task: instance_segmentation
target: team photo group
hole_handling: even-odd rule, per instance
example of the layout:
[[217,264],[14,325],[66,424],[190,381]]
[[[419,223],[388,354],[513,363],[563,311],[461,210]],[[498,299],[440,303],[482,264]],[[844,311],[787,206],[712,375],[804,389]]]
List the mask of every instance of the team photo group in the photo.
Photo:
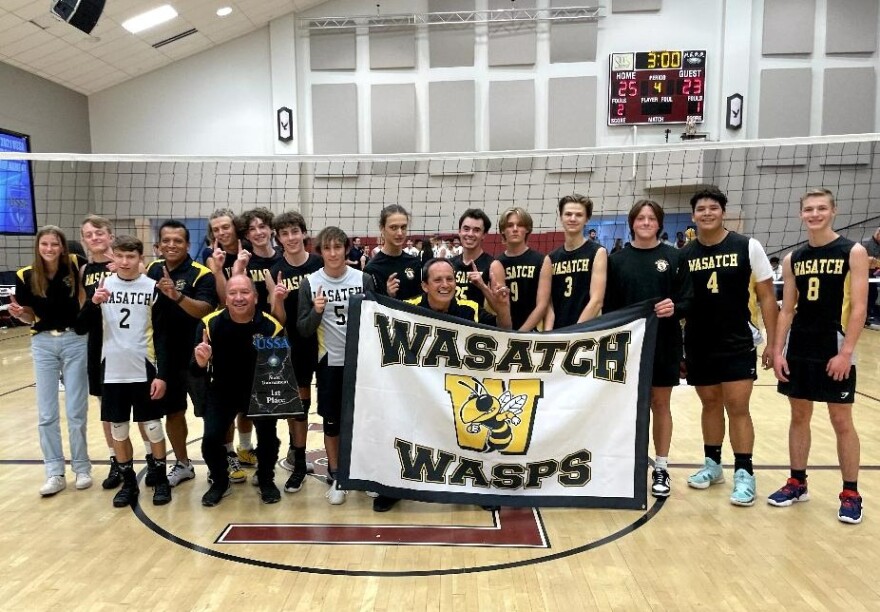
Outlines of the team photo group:
[[[112,505],[122,508],[138,503],[141,486],[134,464],[139,438],[147,459],[143,485],[152,489],[152,504],[169,504],[174,490],[197,476],[188,429],[193,417],[203,419],[201,453],[208,471],[202,506],[218,506],[236,484],[251,480],[264,504],[300,491],[316,468],[306,454],[312,405],[321,419],[327,464],[326,499],[331,506],[345,503],[348,493],[339,479],[346,371],[351,367],[350,307],[356,295],[376,295],[408,303],[409,312],[428,312],[519,333],[560,331],[649,300],[657,320],[649,399],[653,452],[650,493],[660,499],[671,494],[669,454],[673,433],[672,392],[682,379],[695,388],[702,407],[703,466],[687,478],[687,486],[700,491],[725,482],[721,448],[727,436],[734,455],[730,504],[751,507],[759,497],[753,465],[754,431],[749,402],[760,367],[773,372],[792,412],[789,429],[790,478],[765,501],[781,508],[809,500],[808,469],[813,402],[826,404],[835,435],[842,481],[837,519],[854,525],[862,521],[862,499],[857,488],[861,448],[851,412],[856,393],[855,349],[869,311],[869,258],[867,248],[834,232],[835,195],[827,189],[810,189],[799,199],[803,242],[774,265],[757,240],[725,228],[728,197],[716,188],[706,188],[689,198],[695,234],[675,245],[664,240],[664,207],[649,198],[636,201],[627,214],[629,241],[609,251],[587,230],[595,203],[578,193],[562,197],[555,208],[565,241],[547,255],[528,246],[534,222],[528,210],[512,206],[493,220],[480,208],[469,208],[459,217],[455,247],[414,245],[409,211],[396,203],[385,207],[377,220],[379,246],[368,254],[343,227],[309,228],[302,214],[257,208],[239,214],[220,208],[210,216],[202,264],[192,258],[188,225],[173,219],[160,223],[153,259],[146,264],[144,243],[137,237],[115,234],[110,220],[92,214],[82,220],[80,236],[86,255],[76,254],[61,228],[46,225],[37,232],[32,263],[18,271],[9,314],[31,327],[39,437],[47,478],[38,493],[50,498],[68,487],[60,417],[63,397],[69,438],[69,456],[76,490],[92,487],[92,465],[86,440],[89,395],[97,398],[111,468],[100,486],[115,491]],[[261,342],[288,348],[301,411],[287,418],[248,418]],[[521,416],[516,408],[495,413],[486,453],[503,447]],[[376,512],[392,510],[399,497],[369,491]],[[483,249],[484,237],[495,227],[504,249],[493,257]],[[489,394],[461,383],[477,401]],[[276,484],[276,466],[287,478]],[[278,420],[287,420],[286,433],[280,433]]]

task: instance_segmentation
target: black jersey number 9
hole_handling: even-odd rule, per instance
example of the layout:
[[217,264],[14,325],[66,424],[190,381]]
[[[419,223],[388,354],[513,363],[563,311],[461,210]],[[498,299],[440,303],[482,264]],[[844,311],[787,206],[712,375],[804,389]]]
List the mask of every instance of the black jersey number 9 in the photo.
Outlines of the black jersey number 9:
[[130,324],[126,323],[131,313],[131,310],[127,308],[123,308],[120,310],[123,315],[119,323],[119,327],[122,329],[130,329]]
[[345,305],[334,305],[334,311],[336,318],[336,324],[339,326],[344,326],[346,325]]

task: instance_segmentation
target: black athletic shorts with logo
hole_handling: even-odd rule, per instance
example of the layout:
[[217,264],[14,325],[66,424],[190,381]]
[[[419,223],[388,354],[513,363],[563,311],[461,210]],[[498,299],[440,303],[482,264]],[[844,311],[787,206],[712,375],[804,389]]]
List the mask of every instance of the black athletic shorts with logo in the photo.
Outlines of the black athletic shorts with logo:
[[779,382],[777,386],[778,392],[790,398],[829,403],[853,404],[856,386],[856,367],[852,364],[848,378],[836,382],[826,371],[828,361],[836,355],[843,340],[843,335],[835,331],[800,330],[792,329],[786,348],[786,358],[789,368],[788,383]]

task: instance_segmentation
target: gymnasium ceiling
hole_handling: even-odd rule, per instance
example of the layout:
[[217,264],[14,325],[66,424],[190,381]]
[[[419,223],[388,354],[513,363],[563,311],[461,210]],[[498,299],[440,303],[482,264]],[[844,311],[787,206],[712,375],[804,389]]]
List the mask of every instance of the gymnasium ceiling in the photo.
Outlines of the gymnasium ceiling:
[[[86,95],[91,94],[213,47],[263,27],[273,19],[289,13],[302,11],[322,3],[325,0],[167,0],[147,2],[143,0],[107,0],[103,13],[90,36],[50,15],[51,0],[0,0],[0,61],[37,75]],[[164,24],[136,35],[125,31],[120,24],[126,19],[164,3],[171,4],[179,13],[178,17]],[[196,33],[156,49],[151,45],[195,28]],[[223,18],[216,16],[217,9],[225,6],[233,8],[232,14]]]

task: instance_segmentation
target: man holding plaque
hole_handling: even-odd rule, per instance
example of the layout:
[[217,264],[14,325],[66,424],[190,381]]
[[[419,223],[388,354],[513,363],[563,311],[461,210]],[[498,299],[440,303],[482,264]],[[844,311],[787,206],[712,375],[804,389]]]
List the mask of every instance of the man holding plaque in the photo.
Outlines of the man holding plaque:
[[[204,434],[202,442],[202,454],[209,469],[210,488],[201,499],[204,506],[215,506],[231,492],[225,446],[227,432],[238,412],[247,412],[253,401],[265,408],[267,396],[259,394],[259,385],[254,385],[258,356],[266,357],[265,348],[288,348],[283,325],[270,315],[257,309],[257,293],[252,280],[245,275],[235,275],[226,282],[226,308],[210,314],[203,319],[198,328],[192,368],[195,374],[210,375],[204,420]],[[274,482],[274,466],[278,459],[279,443],[276,433],[277,415],[265,414],[254,420],[258,439],[257,455],[258,461],[257,475],[261,500],[265,503],[277,503],[280,499],[280,492]],[[283,352],[283,358],[275,358],[279,373],[289,361],[289,350]],[[270,378],[262,367],[259,376],[261,383]],[[285,391],[279,388],[278,402],[284,399]],[[265,360],[267,367],[273,359],[270,355]]]

